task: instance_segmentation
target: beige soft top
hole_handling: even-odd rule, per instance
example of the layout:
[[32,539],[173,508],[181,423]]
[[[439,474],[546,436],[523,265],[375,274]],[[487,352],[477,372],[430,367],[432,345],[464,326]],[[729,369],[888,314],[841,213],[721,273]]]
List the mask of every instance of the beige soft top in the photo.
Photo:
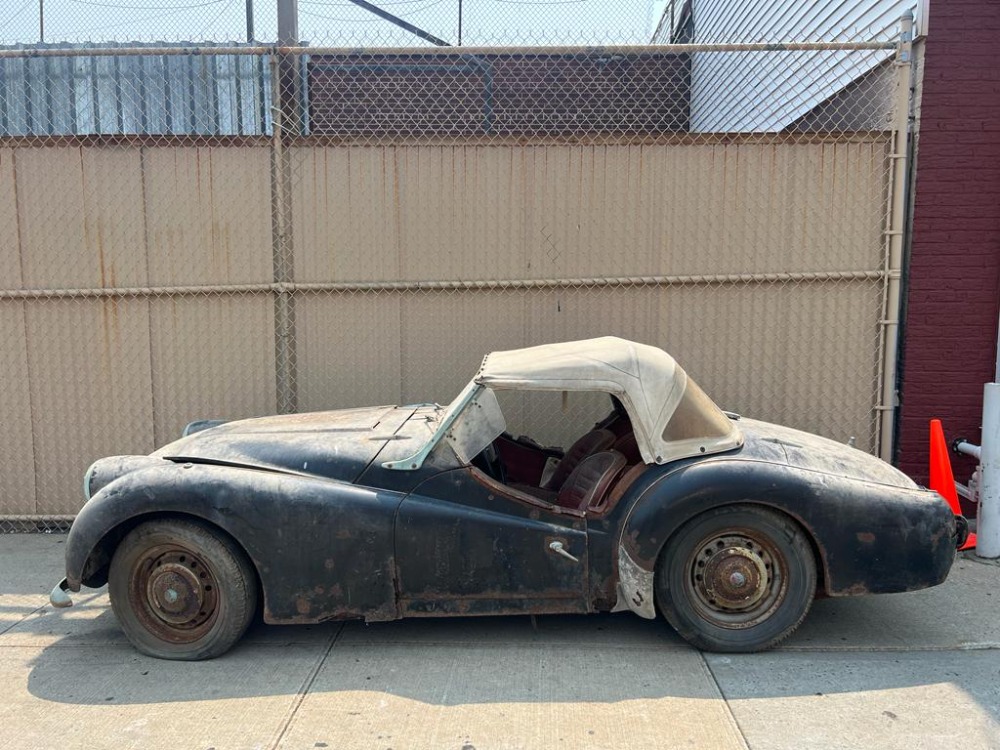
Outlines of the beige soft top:
[[742,443],[742,436],[734,423],[700,389],[670,355],[658,348],[614,337],[603,337],[492,353],[486,356],[474,381],[492,389],[575,391],[604,391],[619,398],[630,417],[640,452],[645,463],[663,463],[688,456],[715,453],[737,447]]

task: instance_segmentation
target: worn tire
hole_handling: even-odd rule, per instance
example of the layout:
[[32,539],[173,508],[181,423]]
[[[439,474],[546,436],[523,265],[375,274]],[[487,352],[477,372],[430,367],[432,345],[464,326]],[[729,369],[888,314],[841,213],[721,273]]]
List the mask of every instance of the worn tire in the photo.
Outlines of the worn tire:
[[177,519],[144,522],[129,532],[116,549],[111,562],[108,583],[112,608],[130,642],[142,653],[158,658],[173,660],[200,660],[214,658],[228,651],[244,634],[257,609],[258,594],[255,570],[245,554],[233,541],[200,522]]
[[710,510],[690,520],[669,539],[659,558],[655,575],[656,601],[662,614],[681,636],[701,650],[721,652],[752,652],[772,648],[789,636],[803,621],[814,598],[817,580],[815,556],[805,533],[794,520],[780,513],[755,505],[731,505]]

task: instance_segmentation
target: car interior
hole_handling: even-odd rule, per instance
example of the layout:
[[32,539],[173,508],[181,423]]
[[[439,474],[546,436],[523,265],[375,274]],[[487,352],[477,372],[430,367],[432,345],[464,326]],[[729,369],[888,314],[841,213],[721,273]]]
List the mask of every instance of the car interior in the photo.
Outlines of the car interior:
[[628,414],[618,399],[612,396],[612,411],[572,443],[568,449],[544,446],[528,436],[515,437],[506,431],[471,461],[473,468],[495,488],[512,497],[527,496],[553,506],[585,512],[589,515],[600,516],[609,512],[645,469]]

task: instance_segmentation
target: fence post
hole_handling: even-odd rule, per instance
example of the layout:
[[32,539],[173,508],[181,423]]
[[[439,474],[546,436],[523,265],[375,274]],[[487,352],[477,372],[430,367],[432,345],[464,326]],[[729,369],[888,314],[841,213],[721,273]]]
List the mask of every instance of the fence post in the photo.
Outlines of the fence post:
[[896,83],[893,116],[893,132],[891,141],[892,161],[886,219],[883,306],[880,341],[882,354],[880,366],[881,382],[879,433],[879,456],[886,461],[892,461],[894,445],[894,419],[897,400],[897,369],[904,221],[907,192],[907,155],[912,67],[913,14],[908,12],[901,18],[900,33],[894,65]]
[[281,54],[271,54],[272,112],[272,144],[271,163],[272,211],[273,279],[277,288],[275,295],[275,344],[276,406],[278,413],[292,413],[297,411],[295,306],[294,294],[289,286],[294,280],[291,194],[292,174],[290,156],[283,140],[286,123],[286,112],[281,82],[282,65]]
[[984,385],[982,433],[979,470],[980,476],[977,538],[976,555],[985,558],[1000,558],[1000,383],[994,382]]

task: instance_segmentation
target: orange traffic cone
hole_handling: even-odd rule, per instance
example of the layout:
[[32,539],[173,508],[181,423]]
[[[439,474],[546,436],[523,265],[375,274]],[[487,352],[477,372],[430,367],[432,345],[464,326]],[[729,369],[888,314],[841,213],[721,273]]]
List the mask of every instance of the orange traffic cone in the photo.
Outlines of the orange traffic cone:
[[[941,421],[933,418],[930,422],[930,456],[929,479],[930,488],[943,497],[956,516],[962,514],[943,430]],[[970,533],[966,541],[960,549],[964,550],[976,547],[976,537],[975,533]]]

